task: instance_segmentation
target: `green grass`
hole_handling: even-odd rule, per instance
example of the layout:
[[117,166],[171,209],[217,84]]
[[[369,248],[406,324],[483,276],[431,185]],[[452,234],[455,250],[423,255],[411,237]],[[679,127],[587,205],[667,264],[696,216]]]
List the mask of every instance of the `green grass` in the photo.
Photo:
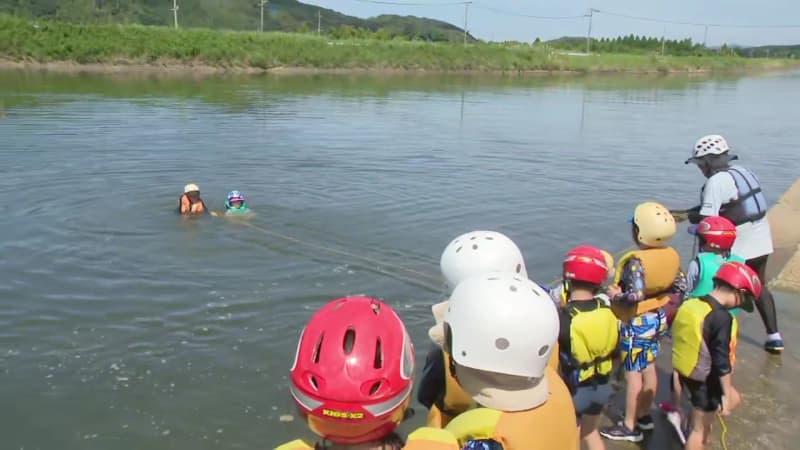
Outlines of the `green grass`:
[[178,29],[133,25],[83,25],[43,21],[32,22],[0,14],[0,57],[15,60],[31,60],[40,62],[69,61],[85,64],[89,63],[150,64],[156,63],[198,64],[229,68],[256,68],[267,69],[282,66],[330,69],[348,69],[352,68],[448,71],[526,71],[537,70],[593,72],[616,71],[638,71],[661,72],[699,70],[720,71],[746,69],[778,68],[798,64],[792,60],[727,57],[678,57],[647,55],[602,54],[587,56],[571,56],[560,53],[545,45],[509,45],[478,43],[465,46],[448,43],[364,40],[332,41],[323,36],[276,32],[262,33],[223,31],[204,29]]

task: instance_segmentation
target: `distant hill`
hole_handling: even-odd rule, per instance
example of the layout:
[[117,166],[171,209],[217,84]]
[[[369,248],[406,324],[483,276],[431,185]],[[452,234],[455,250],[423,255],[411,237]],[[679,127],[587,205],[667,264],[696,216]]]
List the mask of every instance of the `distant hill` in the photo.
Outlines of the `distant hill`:
[[754,57],[773,57],[796,58],[800,58],[800,45],[773,45],[771,46],[743,47],[738,50],[743,56]]
[[[305,4],[295,0],[269,0],[265,7],[264,27],[265,31],[316,32],[319,12],[321,16],[321,28],[323,33],[346,27],[344,35],[359,35],[351,29],[362,29],[377,32],[381,29],[381,36],[387,38],[398,36],[409,39],[458,42],[463,40],[463,29],[443,21],[411,16],[385,15],[364,19],[343,14],[333,10]],[[0,0],[0,12],[24,17],[56,19],[70,22],[85,23],[132,23],[169,26],[173,25],[172,1],[166,0]],[[238,30],[258,30],[260,23],[260,0],[179,0],[178,20],[180,26]],[[476,40],[468,35],[470,41]]]

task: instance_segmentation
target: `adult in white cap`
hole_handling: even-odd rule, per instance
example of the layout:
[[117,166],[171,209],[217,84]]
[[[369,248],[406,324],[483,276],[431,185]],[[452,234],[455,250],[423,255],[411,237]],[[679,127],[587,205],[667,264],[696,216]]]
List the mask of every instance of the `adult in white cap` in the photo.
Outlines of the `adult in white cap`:
[[196,183],[190,183],[184,186],[184,191],[179,200],[178,212],[182,215],[197,215],[204,214],[207,210],[207,209],[203,201],[200,197],[200,190]]
[[[736,237],[731,252],[745,259],[747,265],[757,272],[760,278],[764,280],[768,257],[773,251],[773,244],[769,224],[766,217],[768,206],[759,180],[755,174],[747,168],[730,164],[739,157],[731,153],[730,148],[725,138],[719,135],[709,135],[699,138],[693,147],[691,157],[684,162],[696,164],[707,179],[701,190],[701,204],[689,212],[690,223],[697,224],[705,217],[722,216],[736,224]],[[774,299],[766,284],[756,305],[766,330],[767,337],[764,347],[768,352],[777,353],[783,352],[784,344],[778,326]]]

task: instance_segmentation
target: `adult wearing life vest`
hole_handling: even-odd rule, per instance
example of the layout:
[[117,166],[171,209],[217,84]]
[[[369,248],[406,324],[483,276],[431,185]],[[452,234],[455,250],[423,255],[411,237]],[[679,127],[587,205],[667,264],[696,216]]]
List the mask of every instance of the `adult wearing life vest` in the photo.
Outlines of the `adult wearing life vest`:
[[200,197],[200,191],[198,186],[192,182],[184,186],[184,191],[179,200],[178,212],[182,215],[200,215],[205,213],[207,209],[203,201]]
[[[295,441],[276,447],[281,450],[330,449],[398,450],[404,448],[403,440],[395,434],[395,430],[404,417],[410,398],[414,368],[414,353],[411,341],[401,320],[390,306],[375,299],[364,297],[347,297],[331,301],[314,314],[302,332],[295,359],[290,371],[290,391],[300,414],[311,430],[322,438],[324,442],[311,445],[301,441]],[[422,432],[423,448],[450,450],[457,448],[451,436],[449,446],[446,441],[436,442],[444,436]]]
[[682,298],[686,288],[685,276],[680,268],[679,253],[667,245],[677,231],[674,218],[664,206],[654,202],[646,202],[637,206],[634,212],[631,227],[632,236],[639,249],[622,256],[618,264],[614,282],[606,291],[612,301],[612,309],[621,320],[620,335],[620,348],[626,382],[626,404],[624,420],[614,426],[601,429],[600,434],[609,439],[636,442],[643,440],[642,431],[652,430],[654,425],[650,412],[657,388],[657,375],[654,364],[659,352],[659,339],[667,332],[668,318],[663,308],[673,297]]
[[568,252],[563,262],[563,275],[567,304],[560,312],[560,330],[559,341],[561,352],[561,373],[572,394],[582,440],[589,450],[605,450],[605,445],[598,431],[601,414],[611,396],[610,376],[613,366],[613,359],[619,343],[618,320],[601,296],[602,285],[608,273],[604,252],[592,246],[579,246]]
[[672,363],[679,375],[681,383],[690,394],[692,407],[692,427],[685,446],[685,450],[701,450],[708,441],[710,429],[717,413],[727,415],[739,405],[742,398],[732,382],[732,378],[738,330],[737,319],[727,311],[738,306],[748,312],[753,312],[753,302],[761,295],[762,285],[756,272],[746,265],[738,262],[729,262],[722,265],[713,278],[713,289],[709,295],[689,299],[682,304],[672,325],[673,341]]
[[557,310],[545,291],[529,279],[508,273],[490,273],[469,278],[459,283],[451,295],[445,318],[445,350],[450,356],[451,371],[460,385],[481,407],[462,413],[445,427],[464,445],[471,440],[505,450],[529,450],[533,448],[571,450],[578,449],[578,436],[570,393],[556,371],[547,366],[557,339],[559,326]]
[[[443,251],[440,261],[441,271],[450,294],[460,282],[472,276],[493,272],[509,272],[526,279],[528,278],[523,257],[518,247],[512,240],[502,233],[490,231],[473,231],[459,236],[452,240]],[[463,391],[450,372],[450,356],[442,350],[443,334],[443,319],[449,303],[445,301],[433,306],[432,310],[436,324],[428,331],[434,345],[427,356],[422,378],[418,387],[418,401],[429,409],[428,426],[443,427],[454,417],[475,406],[473,399]],[[550,363],[552,368],[556,369],[558,365],[557,353],[553,353]]]
[[[696,142],[690,158],[686,160],[686,164],[693,163],[697,165],[707,180],[701,190],[701,205],[690,211],[689,219],[692,224],[698,224],[703,217],[720,216],[727,218],[737,226],[737,238],[731,251],[746,260],[746,264],[758,273],[760,278],[764,278],[768,257],[773,251],[771,232],[766,216],[768,208],[759,180],[753,172],[743,167],[730,164],[739,157],[731,154],[729,146],[725,139],[718,135],[709,135],[701,138]],[[778,328],[776,311],[773,297],[766,285],[762,290],[757,306],[767,333],[767,339],[764,345],[765,350],[774,353],[781,353],[785,346]]]

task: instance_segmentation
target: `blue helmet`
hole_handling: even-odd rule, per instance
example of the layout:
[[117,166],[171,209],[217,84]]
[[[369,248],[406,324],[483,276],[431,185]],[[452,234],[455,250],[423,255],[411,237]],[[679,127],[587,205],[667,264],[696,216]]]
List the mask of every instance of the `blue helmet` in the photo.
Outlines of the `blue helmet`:
[[227,202],[230,203],[237,201],[239,201],[244,202],[245,200],[244,195],[239,191],[238,190],[234,190],[234,191],[229,192],[227,196]]

